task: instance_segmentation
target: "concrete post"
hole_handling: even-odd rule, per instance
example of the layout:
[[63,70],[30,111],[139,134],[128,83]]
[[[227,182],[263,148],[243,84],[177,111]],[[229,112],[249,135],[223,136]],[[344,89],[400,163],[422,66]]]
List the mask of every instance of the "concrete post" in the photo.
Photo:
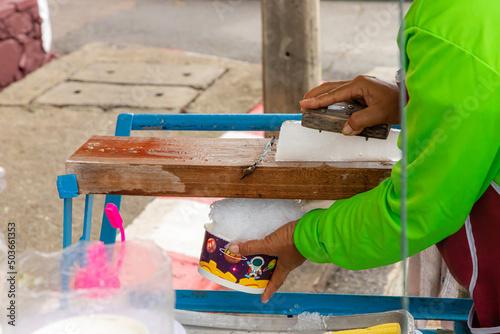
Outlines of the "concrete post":
[[319,84],[321,80],[321,71],[319,39],[319,0],[261,0],[263,39],[263,79],[264,113],[296,113],[301,111],[298,102],[308,90]]

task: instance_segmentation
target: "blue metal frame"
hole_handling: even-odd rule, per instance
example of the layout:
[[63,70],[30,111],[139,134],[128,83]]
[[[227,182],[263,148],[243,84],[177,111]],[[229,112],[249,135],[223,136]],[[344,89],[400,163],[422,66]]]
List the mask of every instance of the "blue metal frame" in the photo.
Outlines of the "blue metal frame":
[[[176,308],[185,310],[215,312],[246,313],[296,315],[306,311],[311,312],[318,312],[325,315],[343,315],[380,312],[402,309],[400,297],[349,295],[286,293],[278,293],[266,304],[260,303],[260,296],[231,291],[210,291],[176,290]],[[132,130],[167,130],[200,131],[278,131],[285,120],[301,120],[302,114],[262,114],[258,115],[240,114],[183,114],[179,115],[145,114],[120,114],[117,121],[115,136],[130,136]],[[409,297],[409,310],[416,319],[431,319],[455,321],[455,333],[460,334],[470,333],[465,322],[472,304],[472,299],[427,298]],[[63,175],[58,177],[58,187],[60,198],[64,198],[64,218],[63,247],[71,245],[72,213],[72,198],[79,196],[76,175]],[[90,236],[93,197],[90,193],[86,198],[83,236],[79,240],[89,240]],[[100,240],[108,244],[114,243],[116,239],[116,229],[111,226],[105,214],[103,215]],[[105,205],[112,202],[120,209],[121,195],[106,195]]]
[[63,232],[63,248],[64,248],[72,244],[72,208],[73,198],[78,196],[78,187],[77,182],[76,175],[60,175],[57,179],[57,185],[60,199],[64,199],[64,209]]
[[63,248],[65,248],[71,245],[72,241],[72,205],[73,201],[72,198],[65,198],[64,201],[64,210],[63,231]]
[[[328,294],[294,293],[277,293],[264,305],[260,300],[260,295],[256,295],[233,291],[212,291],[176,290],[176,308],[184,310],[207,312],[262,314],[298,315],[304,312],[318,312],[323,315],[350,315],[383,312],[402,309],[401,298],[393,296],[363,295]],[[415,319],[426,320],[466,321],[473,301],[469,299],[409,297],[409,311]]]
[[[261,114],[257,115],[249,114],[174,114],[170,115],[156,114],[121,114],[118,116],[115,136],[130,136],[132,130],[171,130],[194,131],[278,131],[284,121],[291,120],[301,120],[303,114]],[[115,242],[116,238],[116,229],[111,226],[106,215],[103,212],[103,217],[101,229],[100,240],[107,244],[111,244]],[[106,195],[105,206],[109,203],[114,203],[119,209],[121,202],[121,195]]]
[[[148,114],[133,115],[131,123],[131,130],[171,130],[194,131],[278,131],[284,121],[291,120],[302,120],[302,114],[178,114],[170,115]],[[121,122],[119,117],[118,122]]]
[[[121,114],[118,116],[117,123],[115,132],[115,136],[130,136],[132,128],[132,122],[134,118],[134,114]],[[104,211],[103,213],[100,236],[100,241],[102,241],[106,244],[111,244],[115,243],[116,239],[116,228],[112,227]],[[106,207],[108,203],[112,203],[116,205],[119,210],[121,206],[121,195],[106,195],[104,207]]]
[[90,241],[91,225],[92,216],[93,202],[93,196],[95,195],[89,194],[86,195],[84,217],[83,232],[82,237],[79,239],[82,241]]

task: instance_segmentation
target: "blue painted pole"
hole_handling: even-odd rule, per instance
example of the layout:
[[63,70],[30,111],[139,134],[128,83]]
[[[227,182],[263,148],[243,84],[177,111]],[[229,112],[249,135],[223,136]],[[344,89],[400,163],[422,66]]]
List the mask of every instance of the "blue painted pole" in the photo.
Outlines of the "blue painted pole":
[[63,248],[65,248],[71,245],[72,241],[72,202],[73,202],[72,198],[64,198],[64,208],[63,229]]
[[133,115],[132,130],[172,130],[195,131],[278,131],[284,121],[291,120],[302,120],[302,114],[176,114],[172,115],[156,114],[139,114]]
[[466,321],[457,321],[454,323],[454,327],[453,332],[456,334],[471,334],[471,332],[468,326]]
[[[358,295],[324,294],[290,293],[276,293],[267,304],[260,303],[260,295],[255,295],[232,291],[208,291],[176,290],[176,308],[185,310],[198,311],[232,313],[267,314],[297,315],[306,312],[318,312],[324,315],[350,315],[383,312],[402,309],[401,297]],[[440,298],[409,297],[409,311],[416,319],[458,321],[463,321],[467,319],[469,311],[472,305],[472,300],[468,299]]]
[[117,122],[115,132],[115,136],[130,136],[132,125],[134,118],[138,116],[130,113],[125,113],[127,114],[120,114],[117,119]]
[[[117,230],[116,228],[112,227],[104,211],[103,213],[103,217],[100,236],[100,240],[106,244],[114,244],[116,240],[116,236]],[[112,203],[116,205],[118,209],[120,209],[121,201],[121,195],[106,195],[105,208],[108,203]]]
[[[302,114],[121,114],[122,119],[117,121],[121,122],[121,127],[125,128],[130,124],[132,130],[171,130],[194,131],[279,131],[283,122],[290,120],[300,121],[302,118]],[[392,128],[400,129],[399,125]],[[126,134],[115,134],[120,135],[128,136]]]
[[[139,115],[129,114],[121,114],[118,116],[115,133],[115,136],[130,136],[131,131],[132,127],[132,122],[134,118]],[[116,228],[112,227],[104,211],[103,212],[102,224],[101,227],[100,240],[106,244],[114,244],[116,240]],[[120,209],[121,201],[121,195],[106,195],[104,207],[109,203],[112,203],[116,205],[118,209]]]
[[90,237],[92,221],[93,199],[94,198],[92,194],[88,194],[86,195],[85,204],[85,208],[83,226],[83,233],[81,238],[79,239],[85,241],[89,241]]
[[64,199],[64,206],[63,229],[63,248],[70,246],[72,242],[72,198],[79,196],[78,195],[78,186],[76,178],[76,175],[72,174],[67,175],[59,175],[57,178],[57,186],[59,194],[59,198]]

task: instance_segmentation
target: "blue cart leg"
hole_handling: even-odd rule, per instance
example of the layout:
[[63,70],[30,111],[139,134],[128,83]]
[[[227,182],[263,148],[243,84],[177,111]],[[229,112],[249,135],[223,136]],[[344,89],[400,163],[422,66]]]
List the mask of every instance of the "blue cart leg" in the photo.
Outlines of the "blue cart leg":
[[72,198],[77,197],[78,195],[78,187],[76,177],[73,173],[68,175],[62,175],[58,176],[57,181],[57,186],[60,198],[64,200],[64,209],[63,232],[63,249],[71,245],[72,241]]
[[471,334],[471,332],[466,322],[459,321],[455,321],[454,324],[454,333],[457,334]]
[[92,194],[88,194],[86,195],[85,204],[85,209],[83,227],[83,232],[82,236],[79,240],[86,241],[90,241],[90,237],[92,221],[93,200],[93,196]]
[[[117,123],[115,131],[115,136],[130,136],[134,115],[129,113],[127,114],[121,114],[118,116]],[[103,218],[101,227],[100,240],[106,244],[114,244],[116,240],[116,229],[111,226],[105,212],[103,212]],[[118,209],[120,209],[121,199],[121,195],[106,195],[105,208],[108,203],[112,203],[116,205]]]
[[72,241],[72,205],[73,199],[71,198],[65,198],[64,201],[64,211],[63,232],[63,248],[65,248],[71,245]]
[[[116,228],[112,227],[104,211],[103,216],[102,224],[101,228],[100,241],[102,241],[106,244],[114,244],[116,240]],[[116,205],[118,209],[120,209],[121,199],[121,195],[107,195],[105,202],[105,208],[108,203],[112,203]]]

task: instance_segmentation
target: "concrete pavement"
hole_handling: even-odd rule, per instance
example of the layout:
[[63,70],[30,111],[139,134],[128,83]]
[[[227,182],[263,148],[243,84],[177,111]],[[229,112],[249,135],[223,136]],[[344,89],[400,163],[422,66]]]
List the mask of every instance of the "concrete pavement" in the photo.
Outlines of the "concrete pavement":
[[[260,1],[236,1],[180,0],[168,1],[146,0],[107,0],[105,6],[98,0],[75,1],[65,0],[55,0],[51,15],[54,34],[54,50],[59,54],[70,53],[90,42],[98,41],[119,44],[136,43],[148,46],[185,50],[246,61],[253,63],[261,63],[261,16]],[[399,12],[397,2],[387,1],[322,1],[320,6],[321,42],[321,59],[323,66],[323,76],[324,80],[347,79],[380,66],[397,66],[398,60],[396,37],[399,25]]]

